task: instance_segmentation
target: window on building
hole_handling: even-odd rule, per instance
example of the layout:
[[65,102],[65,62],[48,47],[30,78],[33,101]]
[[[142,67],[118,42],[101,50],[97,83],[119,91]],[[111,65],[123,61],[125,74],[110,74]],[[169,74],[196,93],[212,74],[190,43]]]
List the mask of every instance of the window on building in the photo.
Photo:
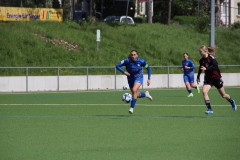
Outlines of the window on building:
[[223,14],[228,14],[228,2],[224,2],[223,5]]

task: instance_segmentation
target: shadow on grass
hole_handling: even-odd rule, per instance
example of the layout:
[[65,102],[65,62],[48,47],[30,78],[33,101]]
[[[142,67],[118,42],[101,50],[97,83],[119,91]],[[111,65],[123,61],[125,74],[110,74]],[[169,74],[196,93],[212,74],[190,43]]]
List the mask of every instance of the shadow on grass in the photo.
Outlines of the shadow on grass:
[[208,115],[202,116],[146,116],[130,115],[94,115],[97,117],[102,118],[119,119],[129,118],[144,119],[209,119],[207,118],[216,119],[240,119],[240,117],[235,117],[219,116]]

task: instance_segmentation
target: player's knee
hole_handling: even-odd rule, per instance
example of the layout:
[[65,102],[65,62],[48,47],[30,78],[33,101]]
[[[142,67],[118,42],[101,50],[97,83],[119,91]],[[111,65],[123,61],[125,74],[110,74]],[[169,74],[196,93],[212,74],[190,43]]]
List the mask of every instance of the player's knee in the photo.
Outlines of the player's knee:
[[203,90],[202,89],[202,93],[203,95],[207,95],[209,93],[207,91]]
[[222,98],[227,98],[228,97],[227,94],[223,94],[222,96],[221,94]]
[[134,95],[135,93],[137,96],[138,92],[138,91],[133,89],[132,91]]

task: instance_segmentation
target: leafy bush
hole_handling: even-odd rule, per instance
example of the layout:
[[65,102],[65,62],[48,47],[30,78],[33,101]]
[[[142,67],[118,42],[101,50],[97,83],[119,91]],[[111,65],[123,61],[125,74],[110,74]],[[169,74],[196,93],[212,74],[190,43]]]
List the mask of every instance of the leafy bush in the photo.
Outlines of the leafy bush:
[[210,19],[209,15],[205,14],[203,14],[200,16],[195,18],[194,25],[195,30],[200,33],[207,33],[209,31],[209,27]]
[[239,21],[234,23],[233,22],[232,29],[240,29],[240,22]]
[[158,23],[167,24],[168,20],[167,17],[166,17],[159,15],[154,15],[152,19],[153,23]]
[[194,23],[195,17],[193,16],[176,16],[171,20],[176,21],[180,22],[179,23],[179,24],[184,25],[190,25]]
[[136,17],[134,18],[133,18],[135,23],[146,23],[147,21],[148,20],[144,17]]

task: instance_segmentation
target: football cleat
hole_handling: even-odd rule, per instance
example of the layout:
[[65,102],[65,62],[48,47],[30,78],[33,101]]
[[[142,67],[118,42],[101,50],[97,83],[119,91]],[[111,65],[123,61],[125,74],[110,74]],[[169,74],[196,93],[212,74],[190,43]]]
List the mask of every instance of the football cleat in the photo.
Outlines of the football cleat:
[[152,101],[153,99],[151,95],[150,95],[148,91],[145,92],[147,98]]
[[132,114],[133,114],[133,108],[130,108],[129,113]]
[[213,110],[211,109],[207,109],[209,110],[205,111],[205,114],[213,114]]
[[234,100],[232,100],[232,103],[231,103],[233,111],[236,111],[237,110],[237,106]]
[[200,89],[198,85],[197,88],[197,92],[200,93]]
[[186,97],[193,97],[193,94],[191,93]]

